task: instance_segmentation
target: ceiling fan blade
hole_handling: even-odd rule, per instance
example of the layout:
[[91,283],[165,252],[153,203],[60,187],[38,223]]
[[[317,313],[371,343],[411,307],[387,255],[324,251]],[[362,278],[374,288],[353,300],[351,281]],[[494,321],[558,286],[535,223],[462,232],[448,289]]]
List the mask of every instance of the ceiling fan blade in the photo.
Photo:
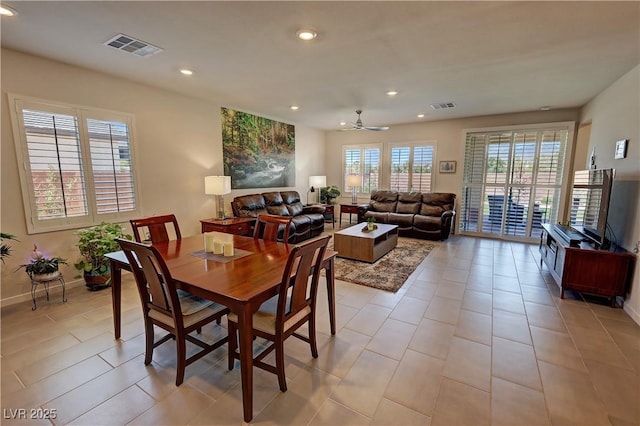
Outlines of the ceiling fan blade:
[[358,118],[356,122],[350,122],[351,128],[347,128],[339,129],[341,131],[363,130],[374,131],[385,131],[389,129],[389,127],[387,126],[382,126],[378,127],[374,126],[369,127],[367,126],[363,126],[362,120],[360,118],[360,114],[363,112],[360,110],[356,110],[357,115],[358,113]]
[[389,129],[389,127],[388,126],[385,126],[381,127],[362,127],[362,129],[372,131],[385,131]]

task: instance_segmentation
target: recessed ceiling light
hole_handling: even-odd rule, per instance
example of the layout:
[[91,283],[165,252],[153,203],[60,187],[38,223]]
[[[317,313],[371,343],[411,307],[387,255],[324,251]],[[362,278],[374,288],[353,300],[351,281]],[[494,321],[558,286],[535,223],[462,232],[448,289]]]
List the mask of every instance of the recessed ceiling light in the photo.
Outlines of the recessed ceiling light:
[[346,124],[346,122],[342,121],[338,124],[340,124],[340,126],[345,126]]
[[9,7],[4,5],[0,5],[0,15],[3,16],[13,16],[17,15],[17,12],[13,9]]
[[300,107],[296,105],[292,105],[291,107],[290,105],[290,109],[295,111],[296,110],[300,109],[298,108]]
[[385,93],[389,96],[394,96],[398,94],[398,92],[394,90],[392,90]]
[[189,69],[181,69],[180,72],[184,75],[190,76],[193,75],[193,71]]
[[317,32],[314,31],[310,29],[302,29],[296,32],[296,34],[298,38],[304,41],[309,41],[315,39],[317,36]]
[[425,115],[423,114],[418,114],[417,117],[420,118],[424,118]]
[[539,108],[541,109],[539,110],[544,111],[548,111],[552,108],[549,106],[543,106]]

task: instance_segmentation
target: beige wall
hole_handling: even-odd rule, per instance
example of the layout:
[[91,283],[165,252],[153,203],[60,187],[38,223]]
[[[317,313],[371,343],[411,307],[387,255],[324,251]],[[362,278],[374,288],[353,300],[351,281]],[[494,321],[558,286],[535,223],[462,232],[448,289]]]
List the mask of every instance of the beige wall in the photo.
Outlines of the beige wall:
[[[2,108],[1,123],[1,202],[0,215],[2,231],[17,235],[19,242],[11,242],[13,253],[2,267],[0,295],[3,304],[24,300],[30,289],[25,272],[13,272],[18,265],[25,262],[34,243],[48,253],[54,253],[71,261],[77,261],[76,239],[71,231],[27,235],[8,105],[7,92],[67,103],[131,113],[135,116],[135,153],[138,159],[141,202],[144,215],[176,213],[183,235],[191,235],[200,232],[199,219],[213,216],[215,205],[213,198],[205,195],[203,176],[222,173],[222,151],[220,110],[221,104],[183,96],[85,69],[9,50],[3,49],[1,67]],[[309,175],[323,174],[324,169],[324,132],[296,124],[296,187],[305,201]],[[261,189],[237,191],[225,196],[227,208],[232,197],[244,193],[265,192]],[[77,271],[71,267],[62,268],[67,283],[73,281]],[[261,115],[266,112],[249,111]]]
[[[462,170],[464,158],[464,130],[479,128],[555,122],[578,121],[578,109],[567,109],[565,110],[510,114],[428,122],[391,126],[388,131],[382,132],[355,131],[343,132],[339,131],[327,132],[327,183],[336,185],[340,187],[342,168],[341,158],[343,145],[357,144],[426,141],[437,141],[435,164],[443,160],[452,160],[457,161],[457,172],[453,174],[441,174],[436,171],[434,179],[434,192],[449,192],[459,194],[462,183]],[[350,193],[343,193],[342,202],[350,202]],[[367,198],[362,198],[361,202],[367,202]]]
[[[598,168],[614,168],[616,172],[615,180],[640,180],[640,64],[612,84],[583,107],[580,118],[581,123],[591,122],[591,133],[587,152],[590,154],[595,147],[596,154],[596,164]],[[636,322],[640,323],[640,265],[637,261],[632,289],[625,302],[624,309],[633,317]],[[635,215],[628,222],[624,232],[617,236],[620,244],[628,250],[632,250],[640,238],[640,209],[636,209]],[[628,139],[628,150],[626,159],[614,160],[614,154],[615,142],[621,139]],[[630,202],[640,203],[640,190]],[[583,166],[588,166],[588,159]],[[575,168],[581,168],[578,163]]]

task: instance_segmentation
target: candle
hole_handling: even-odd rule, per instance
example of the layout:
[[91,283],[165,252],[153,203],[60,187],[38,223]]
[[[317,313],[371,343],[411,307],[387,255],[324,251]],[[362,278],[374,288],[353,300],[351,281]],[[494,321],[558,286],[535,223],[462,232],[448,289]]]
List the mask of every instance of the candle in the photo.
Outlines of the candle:
[[216,254],[223,254],[223,245],[222,241],[216,239],[213,243],[213,253]]
[[214,250],[214,237],[212,234],[206,233],[204,235],[205,252],[213,252]]
[[225,242],[224,244],[223,242],[224,250],[224,256],[232,256],[234,255],[234,251],[233,242]]

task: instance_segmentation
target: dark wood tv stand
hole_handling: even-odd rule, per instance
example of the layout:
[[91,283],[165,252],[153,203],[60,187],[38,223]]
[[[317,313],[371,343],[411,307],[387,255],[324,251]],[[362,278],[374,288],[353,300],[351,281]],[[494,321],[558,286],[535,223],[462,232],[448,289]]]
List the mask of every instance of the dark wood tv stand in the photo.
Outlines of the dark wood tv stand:
[[568,241],[554,231],[553,225],[543,224],[543,230],[540,243],[541,265],[546,264],[554,279],[561,289],[561,298],[564,298],[564,290],[571,290],[610,298],[612,307],[616,305],[616,296],[621,296],[623,301],[631,280],[635,261],[635,256],[619,246],[612,244],[608,250],[598,250],[589,242],[581,242],[579,247],[571,247]]

